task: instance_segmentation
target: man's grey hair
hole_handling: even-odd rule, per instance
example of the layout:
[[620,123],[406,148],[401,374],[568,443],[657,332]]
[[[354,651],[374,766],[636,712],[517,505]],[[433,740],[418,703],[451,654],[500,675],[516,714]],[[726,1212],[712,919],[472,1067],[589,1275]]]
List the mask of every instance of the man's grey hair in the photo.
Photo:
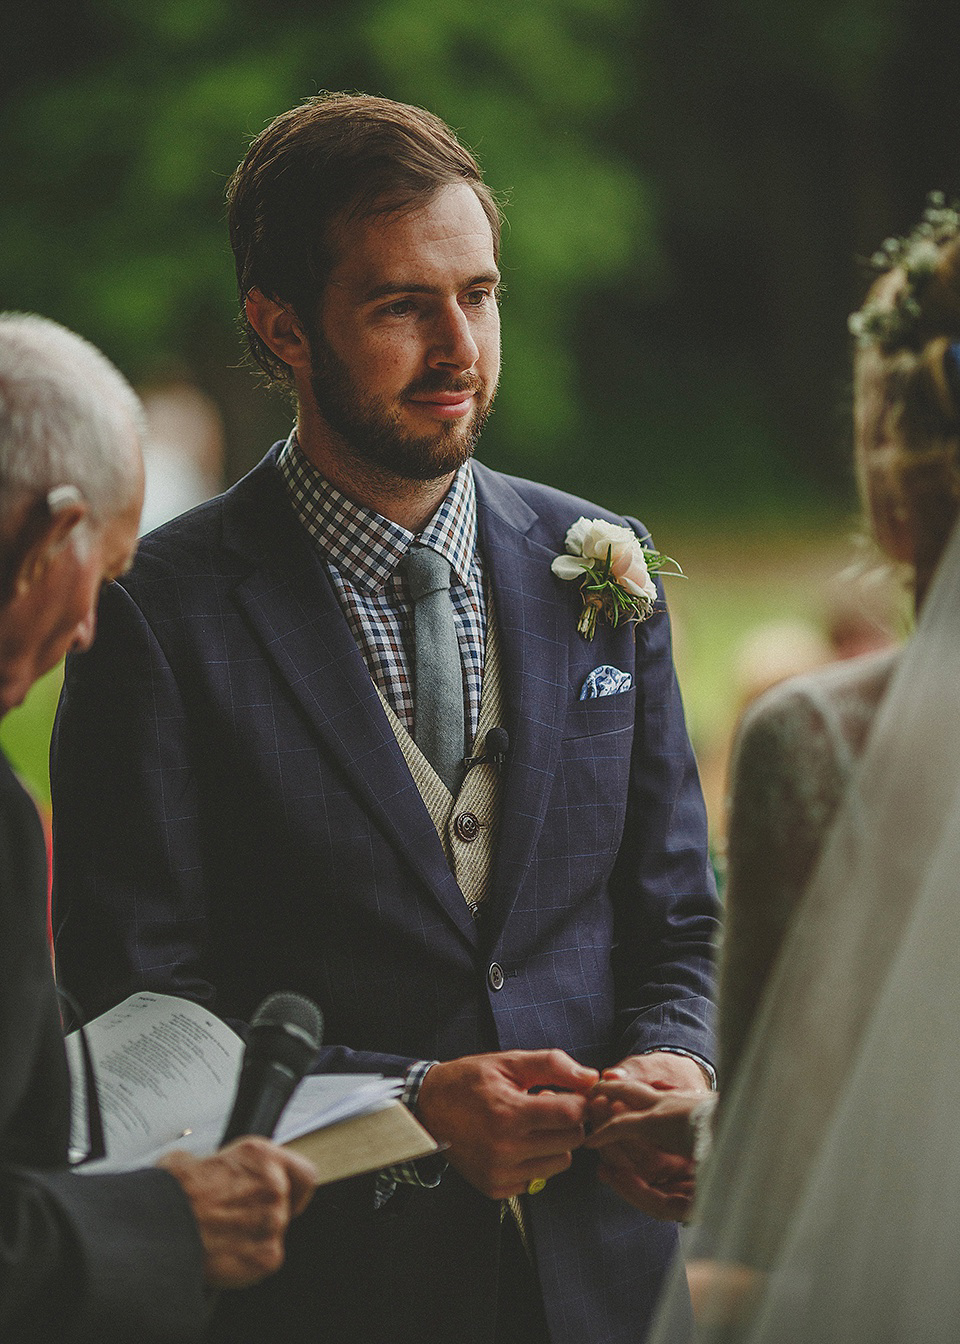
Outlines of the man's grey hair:
[[137,477],[138,453],[145,434],[142,404],[126,380],[97,348],[60,324],[33,314],[0,313],[0,529],[7,525],[11,512],[27,498],[46,495],[53,487],[75,486],[88,505],[92,523],[100,525],[129,506]]

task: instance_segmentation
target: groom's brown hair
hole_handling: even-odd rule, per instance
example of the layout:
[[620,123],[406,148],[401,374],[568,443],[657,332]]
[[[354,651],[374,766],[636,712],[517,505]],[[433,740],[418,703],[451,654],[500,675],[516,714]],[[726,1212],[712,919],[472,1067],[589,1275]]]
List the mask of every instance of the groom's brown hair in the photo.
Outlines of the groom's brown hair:
[[291,309],[310,336],[314,333],[323,286],[338,257],[338,246],[351,221],[417,208],[443,186],[465,183],[476,193],[492,229],[495,259],[499,257],[500,217],[497,201],[483,180],[477,162],[440,118],[426,110],[379,97],[334,93],[318,95],[274,119],[256,138],[230,180],[227,191],[229,230],[235,260],[242,318],[251,355],[271,380],[289,384],[289,368],[267,347],[245,317],[244,304],[252,289]]

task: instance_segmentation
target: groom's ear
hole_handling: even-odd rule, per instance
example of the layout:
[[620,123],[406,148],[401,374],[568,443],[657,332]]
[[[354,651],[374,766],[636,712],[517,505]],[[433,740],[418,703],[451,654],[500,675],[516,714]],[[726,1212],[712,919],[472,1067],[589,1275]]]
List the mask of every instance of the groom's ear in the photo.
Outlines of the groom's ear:
[[287,306],[267,297],[259,289],[252,289],[244,300],[247,319],[256,333],[273,354],[295,371],[309,371],[311,366],[310,349],[306,334],[298,318]]

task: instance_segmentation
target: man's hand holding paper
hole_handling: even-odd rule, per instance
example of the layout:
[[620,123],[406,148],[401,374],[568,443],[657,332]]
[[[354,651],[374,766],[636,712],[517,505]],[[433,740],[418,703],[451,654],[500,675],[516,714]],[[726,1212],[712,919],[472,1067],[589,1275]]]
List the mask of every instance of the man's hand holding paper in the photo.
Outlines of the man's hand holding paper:
[[160,1159],[156,1165],[170,1172],[180,1183],[190,1203],[202,1240],[205,1281],[215,1288],[237,1288],[256,1283],[280,1267],[284,1257],[284,1236],[291,1219],[301,1213],[310,1201],[315,1185],[314,1171],[309,1161],[263,1138],[247,1137],[237,1140],[212,1158],[200,1159],[178,1150]]

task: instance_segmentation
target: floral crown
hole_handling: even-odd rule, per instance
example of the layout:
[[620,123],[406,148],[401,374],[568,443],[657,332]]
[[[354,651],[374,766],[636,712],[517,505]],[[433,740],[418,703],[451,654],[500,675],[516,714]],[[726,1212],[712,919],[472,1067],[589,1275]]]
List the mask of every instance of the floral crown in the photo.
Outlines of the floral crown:
[[947,204],[942,193],[932,192],[921,221],[906,238],[888,238],[870,259],[870,265],[879,275],[898,268],[904,272],[906,283],[892,301],[887,297],[869,300],[848,319],[848,328],[860,346],[877,345],[888,351],[916,344],[923,314],[922,301],[923,293],[940,260],[942,245],[960,237],[960,202]]

